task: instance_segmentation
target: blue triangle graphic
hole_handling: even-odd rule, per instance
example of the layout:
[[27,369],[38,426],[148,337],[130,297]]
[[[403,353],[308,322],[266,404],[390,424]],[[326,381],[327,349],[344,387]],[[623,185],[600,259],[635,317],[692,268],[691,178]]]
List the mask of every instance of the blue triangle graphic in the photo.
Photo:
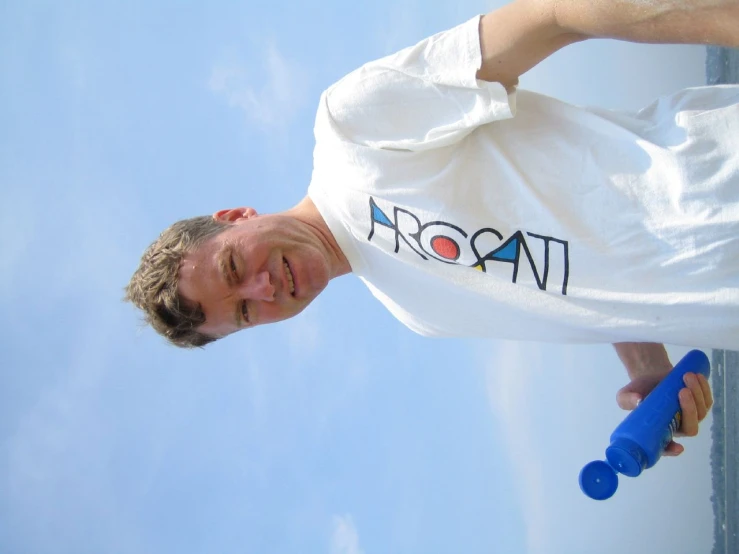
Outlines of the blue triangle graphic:
[[372,208],[372,216],[373,220],[381,224],[389,227],[393,227],[393,225],[385,214],[373,203]]
[[508,261],[514,261],[517,259],[518,249],[518,239],[512,239],[497,250],[491,253],[491,257],[495,260]]

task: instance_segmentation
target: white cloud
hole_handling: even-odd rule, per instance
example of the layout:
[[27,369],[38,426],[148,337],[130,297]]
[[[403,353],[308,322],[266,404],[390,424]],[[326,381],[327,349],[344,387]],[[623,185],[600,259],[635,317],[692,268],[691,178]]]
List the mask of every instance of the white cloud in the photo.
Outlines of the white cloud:
[[209,89],[226,100],[230,106],[240,109],[251,120],[266,128],[280,128],[288,125],[306,98],[302,92],[306,90],[305,83],[307,76],[298,65],[285,58],[273,42],[268,42],[263,48],[260,58],[261,63],[238,62],[217,64],[212,70],[208,83]]
[[523,509],[526,516],[526,533],[527,551],[534,552],[541,551],[545,544],[550,518],[543,500],[543,477],[542,458],[535,442],[533,430],[534,424],[531,406],[523,400],[531,397],[535,369],[538,364],[532,363],[536,360],[538,352],[528,344],[520,342],[503,342],[499,343],[496,355],[486,360],[486,381],[488,397],[492,410],[500,421],[505,443],[505,450],[509,455]]
[[3,254],[0,258],[0,298],[8,298],[18,293],[15,289],[17,283],[27,279],[28,275],[24,277],[21,263],[39,231],[36,219],[28,215],[35,212],[35,199],[25,183],[15,183],[3,191],[0,205],[0,250]]
[[259,364],[255,361],[251,361],[246,368],[246,376],[248,380],[248,387],[247,391],[250,399],[254,417],[260,422],[265,418],[267,407],[267,396],[266,385],[263,373]]
[[507,4],[509,0],[463,0],[434,7],[434,14],[428,14],[428,3],[417,0],[398,0],[384,10],[388,15],[382,20],[381,25],[375,32],[381,50],[386,56],[411,45],[434,33],[449,29],[471,18],[477,14],[483,14]]
[[377,32],[378,39],[382,50],[386,56],[406,47],[411,46],[415,40],[420,40],[422,33],[420,19],[419,15],[424,8],[420,6],[416,0],[394,3],[392,7],[387,9],[390,14],[383,22],[383,26]]
[[316,306],[311,306],[300,314],[287,322],[284,328],[289,335],[288,340],[290,347],[292,356],[297,360],[305,359],[312,356],[318,351],[321,344],[321,337],[325,335],[325,328],[320,317],[320,311],[316,309]]
[[[38,399],[20,418],[5,442],[7,488],[4,498],[20,535],[26,535],[26,546],[33,551],[40,552],[67,548],[83,540],[94,547],[112,539],[121,552],[145,552],[139,530],[119,504],[120,496],[111,477],[111,456],[117,439],[99,407],[106,393],[105,384],[114,368],[110,347],[117,339],[111,328],[122,324],[120,313],[104,307],[100,321],[105,321],[109,326],[99,324],[79,327],[74,331],[77,339],[67,355],[59,358],[59,365],[66,369],[55,374],[48,384],[38,387]],[[90,528],[89,521],[95,521],[94,529]]]
[[331,541],[331,554],[364,554],[359,544],[359,536],[351,515],[345,513],[345,515],[333,517],[333,529]]

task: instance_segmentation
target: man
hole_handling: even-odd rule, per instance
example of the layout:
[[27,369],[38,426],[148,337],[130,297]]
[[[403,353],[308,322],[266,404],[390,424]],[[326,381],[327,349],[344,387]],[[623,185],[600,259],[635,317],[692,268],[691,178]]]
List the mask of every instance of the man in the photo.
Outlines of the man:
[[[353,271],[399,320],[425,335],[475,335],[530,340],[613,343],[632,381],[618,393],[619,406],[631,410],[672,368],[661,342],[724,348],[736,347],[739,334],[739,238],[739,88],[731,86],[685,90],[633,115],[578,108],[516,88],[519,76],[560,48],[595,36],[658,43],[706,43],[739,47],[739,4],[736,0],[654,1],[519,0],[351,73],[322,94],[315,126],[314,172],[307,196],[293,209],[265,216],[250,208],[237,208],[174,224],[150,247],[127,289],[127,298],[143,310],[154,328],[178,346],[200,346],[238,330],[290,318],[304,309],[333,278]],[[713,402],[707,380],[690,374],[681,395],[684,434],[694,435]],[[679,454],[683,447],[672,443],[667,453]]]

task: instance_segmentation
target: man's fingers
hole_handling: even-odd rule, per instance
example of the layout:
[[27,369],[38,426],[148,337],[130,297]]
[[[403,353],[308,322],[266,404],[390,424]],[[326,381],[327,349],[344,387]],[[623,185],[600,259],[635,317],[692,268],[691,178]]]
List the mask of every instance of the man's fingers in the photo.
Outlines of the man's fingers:
[[714,402],[710,384],[706,378],[702,375],[697,375],[698,381],[699,382],[705,398],[706,402],[706,406],[708,410],[710,410]]
[[634,410],[642,400],[642,396],[638,393],[630,391],[625,387],[621,389],[617,395],[617,403],[621,409],[626,410]]
[[699,420],[698,415],[698,411],[693,393],[689,388],[685,388],[680,391],[679,396],[680,404],[682,412],[682,419],[679,436],[696,436],[698,433],[698,424]]
[[697,411],[697,417],[699,422],[703,420],[707,414],[709,409],[701,382],[696,374],[692,373],[686,373],[684,377],[684,382],[692,393]]
[[672,457],[680,455],[684,451],[684,447],[680,444],[673,441],[667,445],[664,451],[663,455],[666,456],[672,456]]

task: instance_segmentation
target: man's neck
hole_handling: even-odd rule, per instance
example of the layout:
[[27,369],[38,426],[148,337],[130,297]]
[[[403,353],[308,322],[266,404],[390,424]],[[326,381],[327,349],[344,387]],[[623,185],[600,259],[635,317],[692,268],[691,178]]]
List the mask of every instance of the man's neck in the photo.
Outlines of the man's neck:
[[313,202],[307,195],[296,206],[284,212],[284,214],[295,218],[310,227],[325,247],[331,263],[331,278],[337,277],[351,272],[351,267],[347,259],[326,222]]

